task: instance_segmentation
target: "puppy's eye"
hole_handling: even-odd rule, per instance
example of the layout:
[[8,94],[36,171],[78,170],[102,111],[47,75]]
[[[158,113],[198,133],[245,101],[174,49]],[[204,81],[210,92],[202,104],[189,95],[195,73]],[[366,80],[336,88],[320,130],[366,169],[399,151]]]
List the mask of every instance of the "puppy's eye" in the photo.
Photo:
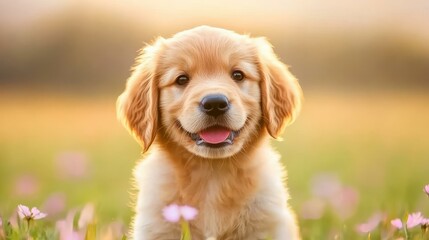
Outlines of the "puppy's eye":
[[233,71],[231,76],[233,80],[234,79],[236,81],[242,81],[244,78],[244,74],[243,72],[239,70],[234,70],[236,71]]
[[176,84],[181,86],[186,85],[189,81],[189,77],[186,75],[181,75],[177,77],[175,83],[176,81]]

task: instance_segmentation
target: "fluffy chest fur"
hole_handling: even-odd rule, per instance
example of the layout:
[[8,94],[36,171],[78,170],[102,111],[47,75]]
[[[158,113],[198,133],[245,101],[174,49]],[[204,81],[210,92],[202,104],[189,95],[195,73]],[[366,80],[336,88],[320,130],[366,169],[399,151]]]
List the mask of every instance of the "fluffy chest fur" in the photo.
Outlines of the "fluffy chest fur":
[[135,171],[136,180],[139,190],[135,227],[142,229],[151,229],[154,238],[170,239],[178,239],[180,235],[179,227],[167,223],[162,218],[162,208],[171,203],[184,204],[196,207],[199,211],[197,218],[191,222],[191,229],[194,239],[203,239],[214,236],[218,239],[260,239],[272,234],[276,223],[281,218],[281,214],[286,205],[288,195],[282,182],[283,172],[278,161],[278,157],[269,147],[265,146],[256,151],[247,159],[243,160],[238,164],[233,160],[228,162],[220,160],[216,162],[199,159],[189,159],[189,161],[178,162],[167,154],[157,149],[143,161],[139,164]]
[[260,187],[260,169],[257,168],[255,163],[251,163],[244,168],[236,165],[232,162],[226,162],[222,160],[218,162],[200,163],[189,164],[194,165],[187,170],[179,173],[178,189],[178,201],[184,204],[195,206],[200,210],[200,215],[196,220],[194,225],[196,229],[203,232],[205,236],[218,236],[228,234],[230,235],[237,231],[243,231],[242,228],[248,224],[249,220],[249,209],[252,208],[251,203],[255,199]]

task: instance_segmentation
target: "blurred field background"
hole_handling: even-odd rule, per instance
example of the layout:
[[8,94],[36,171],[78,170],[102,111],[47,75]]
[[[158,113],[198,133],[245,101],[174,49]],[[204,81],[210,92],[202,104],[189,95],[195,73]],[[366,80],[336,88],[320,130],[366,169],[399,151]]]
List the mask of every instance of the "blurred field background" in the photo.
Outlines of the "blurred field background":
[[[334,239],[337,233],[347,231],[343,239],[367,239],[354,233],[354,225],[364,221],[376,212],[385,212],[390,218],[399,217],[411,211],[420,211],[429,216],[429,202],[422,193],[423,186],[429,182],[429,2],[420,0],[406,1],[341,1],[337,0],[319,1],[202,1],[95,1],[50,0],[38,1],[21,0],[13,1],[0,0],[0,216],[9,216],[19,203],[38,206],[51,213],[52,220],[64,217],[68,209],[91,202],[96,205],[99,223],[107,223],[119,220],[127,227],[131,218],[131,170],[141,151],[138,145],[117,121],[115,115],[115,100],[122,90],[138,50],[157,36],[169,37],[176,32],[203,24],[226,28],[256,36],[266,36],[273,44],[277,53],[299,79],[306,97],[301,115],[286,131],[284,142],[274,142],[288,167],[292,206],[298,213],[305,239]],[[343,206],[331,213],[317,199],[317,191],[335,184],[349,190],[336,198],[344,200]]]

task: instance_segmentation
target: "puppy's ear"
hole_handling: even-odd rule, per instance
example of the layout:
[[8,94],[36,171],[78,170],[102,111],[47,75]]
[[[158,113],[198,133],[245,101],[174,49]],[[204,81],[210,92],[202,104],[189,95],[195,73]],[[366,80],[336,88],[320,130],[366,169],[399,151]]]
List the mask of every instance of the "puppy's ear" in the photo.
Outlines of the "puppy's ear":
[[132,70],[132,73],[127,82],[125,91],[117,98],[117,114],[118,118],[131,133],[141,144],[145,152],[148,149],[156,136],[158,119],[158,88],[156,80],[156,71],[159,52],[165,39],[158,38],[153,45],[149,45],[143,48]]
[[256,38],[254,40],[257,46],[260,68],[261,80],[260,84],[261,90],[262,109],[263,117],[268,133],[274,138],[278,138],[283,132],[287,124],[293,121],[300,109],[301,104],[302,92],[297,80],[289,71],[286,65],[282,64],[273,51],[271,44],[265,38]]

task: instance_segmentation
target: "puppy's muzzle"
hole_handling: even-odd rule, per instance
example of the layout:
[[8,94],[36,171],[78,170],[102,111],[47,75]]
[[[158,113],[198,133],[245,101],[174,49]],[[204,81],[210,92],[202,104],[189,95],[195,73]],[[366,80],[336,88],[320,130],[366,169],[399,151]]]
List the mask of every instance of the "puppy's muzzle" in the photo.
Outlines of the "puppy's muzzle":
[[225,95],[221,94],[211,94],[206,96],[201,100],[200,105],[200,110],[205,113],[211,116],[216,117],[217,117],[225,113],[229,110],[230,106],[230,105],[229,101]]

